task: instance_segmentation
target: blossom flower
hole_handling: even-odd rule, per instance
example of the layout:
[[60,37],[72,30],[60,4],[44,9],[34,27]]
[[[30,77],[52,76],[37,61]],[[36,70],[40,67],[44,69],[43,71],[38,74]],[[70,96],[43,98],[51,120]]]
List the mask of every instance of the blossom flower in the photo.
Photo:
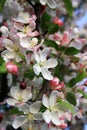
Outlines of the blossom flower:
[[49,99],[46,95],[43,95],[43,97],[42,101],[43,105],[47,108],[45,112],[43,114],[43,118],[46,122],[48,125],[51,121],[54,125],[60,126],[58,125],[62,125],[60,124],[63,123],[64,120],[60,120],[60,118],[62,115],[63,114],[62,111],[61,112],[58,108],[57,97],[58,99],[58,92],[55,90],[51,92],[50,97]]
[[26,102],[32,98],[32,96],[31,89],[29,88],[27,88],[23,90],[18,87],[15,86],[10,89],[10,94],[12,98],[8,98],[7,101],[8,104],[12,106],[17,105],[19,105],[25,102]]
[[25,114],[23,115],[22,115],[16,118],[13,123],[13,127],[16,129],[20,127],[26,123],[28,124],[28,127],[30,123],[32,126],[31,122],[35,120],[42,120],[42,114],[43,113],[39,112],[41,105],[41,101],[37,101],[35,102],[34,103],[30,105],[26,104],[26,103],[18,107],[20,108],[18,108],[20,112],[21,111]]
[[36,20],[36,16],[34,15],[30,16],[28,12],[21,12],[19,13],[17,18],[13,18],[13,21],[19,23],[25,24],[29,24],[31,21],[35,21]]
[[56,4],[55,0],[40,0],[40,2],[42,5],[46,5],[47,4],[50,8],[55,9],[57,5]]
[[4,44],[6,45],[4,45],[7,50],[6,50],[1,53],[1,55],[6,62],[12,59],[15,59],[16,62],[18,62],[22,61],[21,56],[20,58],[19,53],[21,53],[20,49],[21,51],[21,46],[18,45],[20,44],[17,44],[15,40],[13,41],[9,39],[4,39]]
[[53,76],[52,76],[50,71],[47,69],[51,68],[54,68],[58,63],[56,59],[51,58],[47,59],[47,57],[50,51],[50,48],[45,48],[41,51],[42,50],[37,51],[35,48],[34,52],[34,56],[37,63],[33,66],[33,69],[36,75],[39,75],[40,73],[41,71],[41,73],[45,79],[50,80],[54,79],[53,78]]
[[14,22],[14,28],[19,31],[21,32],[17,32],[17,34],[20,38],[23,37],[27,36],[32,37],[39,35],[40,34],[36,31],[34,31],[36,27],[36,25],[34,21],[32,21],[28,24],[30,25],[26,25],[19,23]]
[[33,51],[35,47],[39,47],[38,40],[36,37],[32,38],[32,39],[28,37],[22,37],[20,40],[20,45],[24,48],[29,49],[27,50]]
[[81,49],[84,43],[85,43],[85,39],[83,38],[79,38],[78,32],[78,28],[72,28],[68,31],[64,31],[63,35],[59,33],[54,33],[56,34],[49,35],[49,39],[50,39],[56,42],[58,45],[63,46],[70,47],[74,47],[78,49]]

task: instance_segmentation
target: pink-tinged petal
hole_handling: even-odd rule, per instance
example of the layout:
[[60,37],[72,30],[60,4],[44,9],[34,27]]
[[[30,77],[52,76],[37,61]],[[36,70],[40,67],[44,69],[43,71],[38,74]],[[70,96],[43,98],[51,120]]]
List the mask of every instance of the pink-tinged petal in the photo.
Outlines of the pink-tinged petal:
[[48,97],[44,94],[42,100],[42,102],[45,107],[49,108],[49,101]]
[[10,91],[11,96],[18,100],[21,94],[21,92],[19,88],[14,86],[14,87],[11,88]]
[[69,32],[65,31],[62,38],[62,45],[64,45],[64,44],[69,42]]
[[51,121],[52,119],[53,124],[57,125],[61,125],[61,122],[59,118],[58,112],[51,112],[51,117],[52,115]]
[[[18,32],[16,33],[17,35],[20,39],[27,36],[25,33],[21,32]],[[20,42],[21,42],[21,41],[20,40]]]
[[46,64],[46,68],[52,68],[56,67],[56,66],[58,63],[56,59],[51,58],[47,60]]
[[56,105],[56,104],[58,96],[58,91],[55,90],[51,92],[49,102],[51,107],[52,106]]
[[15,28],[19,31],[23,31],[24,27],[23,28],[23,24],[15,22],[14,23],[14,28]]
[[36,31],[32,32],[27,32],[27,35],[31,37],[38,36],[40,34]]
[[36,63],[33,67],[34,73],[37,75],[39,75],[41,71],[41,67],[37,64]]
[[46,110],[43,114],[43,118],[46,122],[47,124],[50,123],[50,122],[52,118],[51,113],[49,110]]
[[38,113],[40,109],[41,105],[41,101],[37,101],[33,103],[30,107],[30,112],[34,114]]
[[62,36],[60,34],[56,33],[54,34],[49,35],[49,39],[53,40],[54,41],[61,41],[62,40]]
[[43,68],[42,66],[41,70],[42,76],[43,74],[44,79],[51,80],[53,79],[53,76],[52,76],[50,71],[46,68]]
[[25,88],[27,89],[22,90],[22,93],[23,101],[26,102],[32,98],[32,96],[31,89],[29,88]]
[[26,123],[27,122],[27,118],[24,116],[20,116],[16,118],[13,122],[12,126],[16,129],[20,127]]
[[9,98],[6,100],[9,105],[11,106],[15,106],[16,103],[18,103],[18,101],[12,98]]

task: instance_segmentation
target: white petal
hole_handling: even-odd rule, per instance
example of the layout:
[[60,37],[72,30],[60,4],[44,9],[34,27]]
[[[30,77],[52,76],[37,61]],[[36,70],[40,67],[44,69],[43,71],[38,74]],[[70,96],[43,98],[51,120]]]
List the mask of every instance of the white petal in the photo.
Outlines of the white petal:
[[44,94],[42,100],[42,102],[45,107],[49,108],[49,101],[48,97]]
[[10,51],[12,51],[14,47],[14,45],[12,41],[8,39],[6,39],[3,41],[5,45],[5,48],[9,50]]
[[58,112],[51,112],[52,116],[52,119],[51,119],[54,124],[57,125],[61,125],[61,122],[59,118]]
[[50,8],[55,9],[57,6],[56,2],[54,1],[56,0],[48,0],[47,3]]
[[41,105],[41,101],[37,101],[33,103],[30,107],[30,112],[34,114],[38,113],[40,109]]
[[9,31],[7,27],[5,26],[1,26],[0,31],[3,33],[1,34],[7,37],[9,33]]
[[51,116],[51,112],[48,110],[46,110],[43,114],[43,119],[47,122],[45,123],[50,123],[52,117]]
[[9,105],[14,106],[15,106],[16,103],[18,103],[18,101],[12,98],[9,98],[6,100]]
[[34,49],[34,57],[37,63],[38,62],[40,61],[40,58],[38,54],[37,49]]
[[40,2],[43,6],[44,5],[47,3],[47,0],[40,0]]
[[6,55],[8,59],[13,59],[16,55],[17,54],[13,51],[9,51]]
[[50,53],[50,48],[47,47],[45,48],[41,51],[41,55],[43,59],[43,57],[46,58]]
[[50,105],[51,106],[57,105],[56,104],[58,96],[58,92],[55,90],[51,92],[50,97],[50,101],[49,99]]
[[16,53],[15,52],[15,57],[14,57],[16,61],[17,62],[18,62],[22,61],[21,57]]
[[38,112],[40,113],[34,114],[34,120],[42,120],[42,113]]
[[20,40],[20,45],[25,48],[28,48],[32,46],[30,45],[31,39],[28,37],[22,37]]
[[47,63],[46,68],[52,68],[56,67],[56,66],[58,63],[56,59],[55,59],[52,58],[48,59],[46,63]]
[[30,106],[27,104],[25,103],[23,104],[18,107],[19,111],[23,111],[25,113],[23,114],[28,114],[29,112]]
[[53,76],[52,76],[50,71],[46,68],[40,68],[43,70],[41,71],[44,78],[48,80],[52,80],[53,78]]
[[12,87],[10,90],[10,92],[11,96],[18,100],[18,96],[19,98],[21,94],[21,92],[18,87]]
[[23,125],[27,122],[27,118],[24,116],[19,116],[21,117],[17,117],[14,121],[12,125],[15,129],[16,129],[22,126]]
[[39,65],[37,64],[36,63],[33,67],[34,72],[36,75],[40,75],[39,74],[41,71],[41,69]]
[[29,88],[27,88],[23,90],[22,93],[23,101],[26,102],[32,98],[32,96],[31,89]]
[[68,112],[64,112],[66,113],[64,114],[66,119],[69,121],[71,121],[72,117],[72,114]]

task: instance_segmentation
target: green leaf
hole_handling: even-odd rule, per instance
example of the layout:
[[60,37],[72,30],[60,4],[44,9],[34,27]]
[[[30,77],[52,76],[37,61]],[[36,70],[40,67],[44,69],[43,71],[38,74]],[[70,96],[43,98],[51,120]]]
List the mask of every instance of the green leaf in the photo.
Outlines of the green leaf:
[[1,56],[0,59],[0,66],[4,61],[2,57]]
[[77,92],[81,94],[82,94],[83,97],[87,99],[87,94],[83,91],[81,89],[77,89]]
[[47,108],[43,105],[42,105],[40,109],[40,112],[45,112]]
[[67,101],[73,105],[75,106],[76,104],[76,100],[75,95],[71,92],[67,92],[66,97]]
[[78,78],[73,78],[68,82],[70,83],[68,83],[70,88],[71,88],[78,82],[77,79]]
[[48,30],[48,34],[52,34],[58,31],[59,29],[58,25],[51,23],[53,24],[49,24]]
[[3,62],[0,66],[0,73],[6,73],[7,71],[5,63]]
[[48,27],[51,20],[51,16],[45,12],[44,12],[41,18],[41,27],[43,31],[43,32],[48,31]]
[[73,47],[70,47],[66,49],[64,53],[66,54],[64,55],[75,55],[79,53],[79,49],[78,51],[77,49]]
[[87,76],[86,72],[82,71],[84,72],[78,72],[76,78],[72,78],[69,82],[68,84],[70,88],[74,87],[74,85],[82,80]]
[[73,11],[72,0],[63,0],[63,1],[65,5],[65,7],[70,17],[71,16],[72,16]]
[[9,110],[8,115],[12,115],[17,114],[19,115],[24,113],[22,112],[21,112],[17,109],[19,108],[13,108]]
[[78,82],[82,80],[87,76],[86,72],[82,71],[84,72],[78,72],[77,74],[77,78]]
[[0,11],[2,11],[5,3],[7,1],[5,0],[0,0]]
[[32,80],[34,78],[34,74],[33,70],[29,69],[28,72],[25,72],[24,75],[25,78],[28,78]]
[[67,111],[65,110],[70,110],[70,111],[73,115],[75,112],[75,107],[67,101],[60,101],[59,103],[58,101],[59,108],[62,110]]
[[59,50],[59,46],[56,44],[57,43],[51,40],[47,40],[47,38],[44,42],[45,45],[55,48],[57,50]]

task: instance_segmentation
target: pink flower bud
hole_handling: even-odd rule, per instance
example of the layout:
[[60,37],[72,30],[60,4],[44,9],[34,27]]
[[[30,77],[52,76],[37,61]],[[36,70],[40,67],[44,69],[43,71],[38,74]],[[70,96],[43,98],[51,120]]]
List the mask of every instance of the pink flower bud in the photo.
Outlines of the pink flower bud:
[[61,82],[56,88],[56,90],[61,90],[64,86],[64,82]]
[[55,18],[53,22],[54,23],[61,27],[62,25],[63,27],[63,23],[61,19]]
[[51,89],[55,89],[58,85],[59,84],[59,80],[56,76],[54,79],[50,81],[50,87]]
[[16,65],[12,62],[8,62],[6,65],[7,70],[8,72],[13,74],[17,74],[18,70],[18,66]]

